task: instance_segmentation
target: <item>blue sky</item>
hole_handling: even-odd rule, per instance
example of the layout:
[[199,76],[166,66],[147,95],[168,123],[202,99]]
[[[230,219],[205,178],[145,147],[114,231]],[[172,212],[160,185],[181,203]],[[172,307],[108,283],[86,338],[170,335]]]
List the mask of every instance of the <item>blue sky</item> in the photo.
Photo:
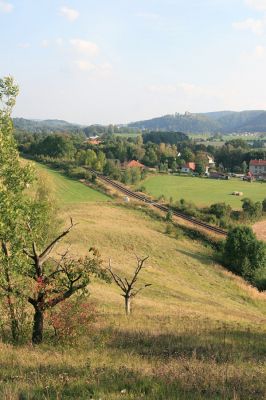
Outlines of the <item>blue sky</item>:
[[237,110],[248,109],[266,109],[266,0],[60,0],[0,0],[0,76],[13,75],[20,86],[20,93],[14,115],[28,118],[57,118],[84,124],[99,123],[122,123],[177,112],[200,112],[229,109]]

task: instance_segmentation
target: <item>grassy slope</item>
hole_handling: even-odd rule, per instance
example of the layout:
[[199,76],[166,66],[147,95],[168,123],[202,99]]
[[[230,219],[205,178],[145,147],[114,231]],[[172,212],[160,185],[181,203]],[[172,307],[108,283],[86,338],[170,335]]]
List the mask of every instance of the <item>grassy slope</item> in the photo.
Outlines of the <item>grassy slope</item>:
[[[94,282],[91,286],[91,298],[97,302],[102,315],[96,331],[92,332],[75,347],[53,347],[47,344],[35,349],[28,346],[16,349],[4,344],[0,346],[1,361],[0,388],[1,399],[16,399],[19,393],[28,399],[121,399],[136,399],[143,398],[151,400],[166,399],[261,399],[265,393],[265,368],[262,363],[265,358],[266,311],[265,296],[252,289],[213,263],[207,249],[198,244],[182,239],[177,240],[164,234],[166,224],[151,219],[138,211],[110,203],[103,202],[86,204],[66,205],[62,208],[62,219],[66,221],[70,215],[78,224],[65,243],[61,243],[61,250],[71,241],[73,254],[85,254],[89,246],[96,246],[100,249],[105,265],[111,256],[114,269],[129,275],[135,266],[134,253],[151,256],[141,277],[141,282],[153,283],[135,299],[132,319],[127,319],[123,312],[123,300],[115,286]],[[121,389],[128,389],[125,395],[120,394]]]
[[194,202],[197,206],[204,206],[219,202],[225,202],[236,209],[241,208],[241,197],[230,195],[234,191],[243,192],[243,197],[248,197],[256,201],[262,201],[266,195],[266,184],[255,182],[253,183],[245,182],[235,179],[225,181],[209,179],[205,179],[194,177],[184,177],[163,175],[161,176],[156,176],[148,177],[145,182],[144,185],[147,191],[153,196],[157,197],[163,194],[168,200],[171,196],[175,200],[183,199]]
[[90,188],[75,180],[69,178],[63,175],[59,172],[50,169],[44,165],[35,163],[37,169],[48,175],[50,183],[53,188],[54,194],[60,203],[65,203],[63,204],[72,203],[83,203],[99,201],[106,201],[111,199],[99,192]]

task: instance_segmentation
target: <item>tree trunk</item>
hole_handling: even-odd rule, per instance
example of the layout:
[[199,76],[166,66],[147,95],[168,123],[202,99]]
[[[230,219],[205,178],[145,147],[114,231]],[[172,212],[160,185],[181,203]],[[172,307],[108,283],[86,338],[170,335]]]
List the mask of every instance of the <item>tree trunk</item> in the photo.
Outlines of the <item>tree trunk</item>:
[[33,324],[32,341],[33,344],[38,344],[42,343],[43,337],[43,328],[44,312],[42,309],[36,308],[35,309],[34,320]]
[[19,329],[18,322],[16,318],[14,306],[12,300],[10,293],[7,294],[7,299],[9,311],[11,327],[12,338],[15,344],[16,342],[17,344],[19,337]]
[[131,311],[131,301],[130,297],[127,297],[126,295],[125,300],[125,310],[127,315],[130,315]]

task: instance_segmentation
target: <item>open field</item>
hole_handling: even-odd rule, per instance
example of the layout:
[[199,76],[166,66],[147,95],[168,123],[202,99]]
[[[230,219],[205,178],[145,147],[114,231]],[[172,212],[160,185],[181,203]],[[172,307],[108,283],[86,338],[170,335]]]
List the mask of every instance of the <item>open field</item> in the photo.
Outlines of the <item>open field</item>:
[[[241,198],[248,197],[255,201],[262,201],[266,196],[266,184],[264,183],[255,182],[251,183],[242,181],[238,179],[233,179],[226,181],[202,178],[178,176],[157,175],[148,177],[143,184],[145,186],[147,193],[150,193],[154,197],[158,197],[163,194],[168,201],[171,196],[175,200],[180,200],[181,198],[194,203],[198,206],[207,206],[219,202],[224,202],[230,205],[235,209],[241,209]],[[244,192],[242,197],[234,196],[230,193],[234,191]]]
[[76,180],[68,178],[59,172],[53,170],[42,164],[34,163],[37,169],[46,176],[50,185],[54,195],[57,199],[59,203],[65,203],[63,204],[74,203],[83,203],[101,201],[106,201],[110,200],[110,198],[101,193],[86,186]]
[[58,251],[71,243],[73,254],[79,256],[85,253],[90,246],[95,246],[100,250],[105,266],[111,256],[114,270],[130,275],[135,265],[134,252],[141,256],[150,255],[139,283],[152,283],[134,301],[132,318],[124,317],[123,300],[116,286],[95,281],[91,284],[91,300],[98,304],[100,319],[95,329],[88,328],[88,336],[79,338],[76,346],[53,345],[47,341],[37,349],[27,345],[15,348],[7,344],[0,344],[0,398],[5,399],[100,399],[104,400],[121,399],[175,400],[180,399],[263,399],[266,395],[266,349],[265,345],[266,325],[266,297],[214,263],[211,257],[211,251],[200,245],[182,238],[176,239],[165,235],[165,222],[156,221],[137,210],[107,202],[85,204],[65,205],[60,218],[67,224],[70,215],[78,224]]

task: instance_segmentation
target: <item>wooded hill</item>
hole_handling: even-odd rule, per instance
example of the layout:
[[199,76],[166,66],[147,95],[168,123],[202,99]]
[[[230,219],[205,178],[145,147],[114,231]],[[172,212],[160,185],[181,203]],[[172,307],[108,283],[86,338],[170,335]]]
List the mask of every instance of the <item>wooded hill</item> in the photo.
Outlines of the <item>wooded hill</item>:
[[127,125],[93,125],[87,126],[71,123],[61,120],[33,120],[21,118],[14,118],[13,121],[15,129],[35,133],[50,133],[61,132],[82,133],[87,136],[100,135],[106,133],[136,133],[140,130],[156,131],[156,130],[173,132],[196,133],[221,133],[225,134],[235,132],[266,132],[266,111],[260,110],[255,110],[251,111],[243,111],[239,112],[227,111],[214,112],[197,114],[189,113],[182,114],[176,113],[171,115],[167,115],[148,120],[133,122]]
[[244,111],[240,112],[226,111],[195,114],[191,113],[167,115],[149,120],[134,122],[129,124],[129,127],[132,127],[140,129],[168,131],[175,131],[187,133],[225,133],[240,132],[266,132],[266,111],[260,110],[255,110],[253,111]]

